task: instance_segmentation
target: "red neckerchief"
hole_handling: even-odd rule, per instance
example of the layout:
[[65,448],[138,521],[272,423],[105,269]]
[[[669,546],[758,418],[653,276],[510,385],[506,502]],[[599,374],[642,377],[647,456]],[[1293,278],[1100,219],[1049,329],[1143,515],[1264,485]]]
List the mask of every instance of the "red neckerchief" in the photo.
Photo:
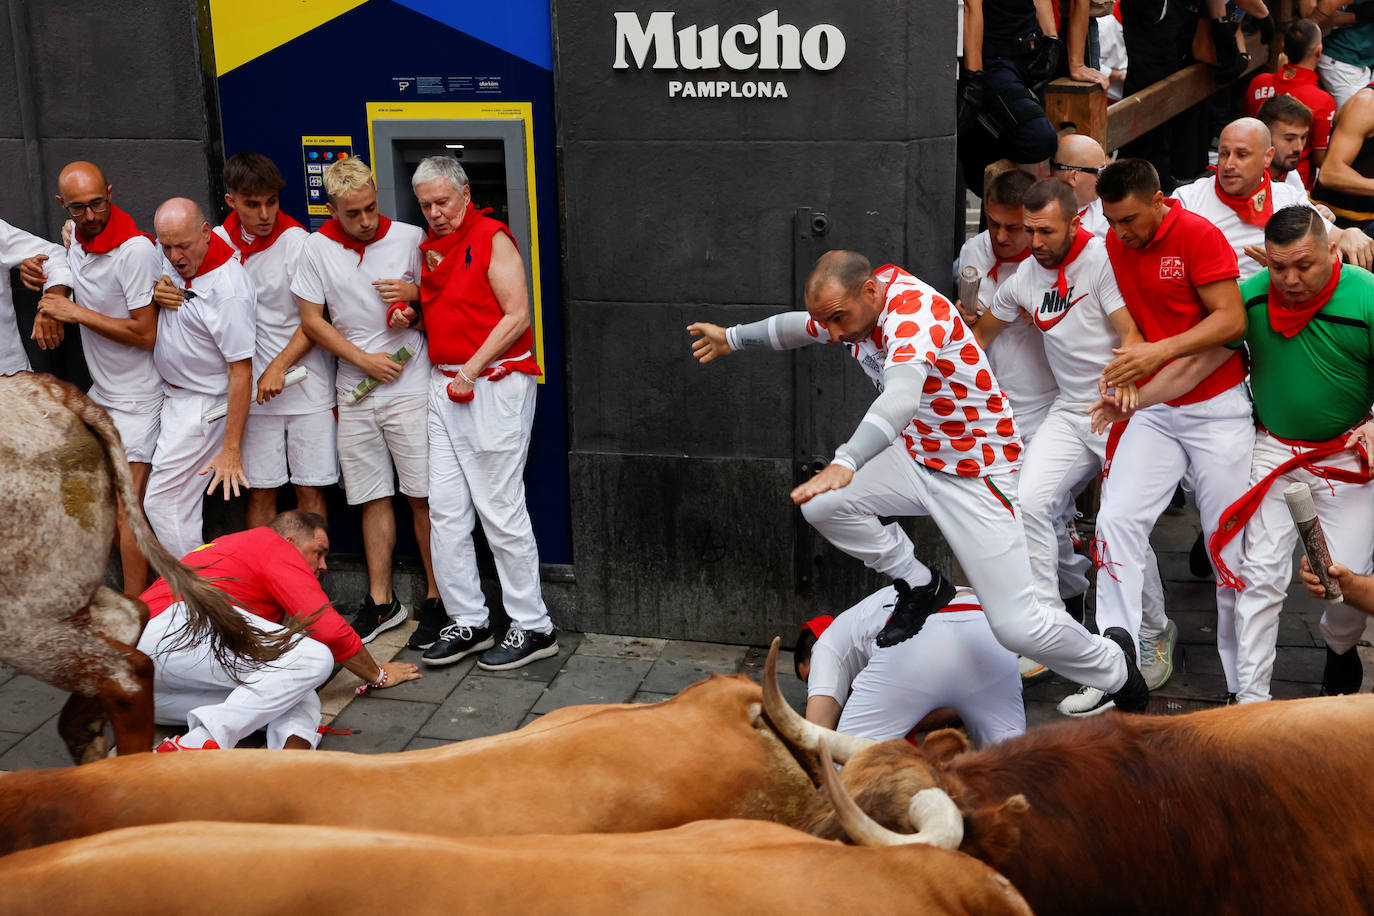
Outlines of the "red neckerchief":
[[84,251],[91,254],[103,254],[112,251],[129,239],[140,235],[154,241],[153,236],[138,230],[133,218],[112,203],[110,209],[110,216],[104,229],[92,239],[87,240],[82,237],[79,231],[74,233],[74,238]]
[[995,263],[988,273],[988,276],[995,281],[998,281],[999,267],[1003,264],[1017,264],[1025,260],[1031,254],[1028,247],[1018,254],[1009,258],[999,258],[994,255],[995,259]]
[[270,234],[265,237],[252,236],[243,229],[241,221],[236,211],[231,211],[222,226],[229,238],[231,244],[238,249],[242,263],[246,263],[251,255],[266,250],[271,247],[285,230],[296,227],[304,228],[286,213],[279,211]]
[[366,242],[355,239],[346,232],[337,217],[333,217],[320,227],[319,233],[358,254],[360,264],[367,246],[385,237],[391,225],[391,219],[381,214],[377,231],[373,238]]
[[440,237],[435,236],[432,229],[428,231],[426,239],[420,246],[423,257],[422,288],[425,292],[424,299],[428,301],[442,289],[459,259],[450,259],[446,256],[464,242],[478,223],[480,218],[493,212],[491,208],[477,209],[470,198],[464,215],[457,228],[447,235]]
[[1243,197],[1229,194],[1223,190],[1218,179],[1214,179],[1214,190],[1218,199],[1235,213],[1244,223],[1263,228],[1273,214],[1273,199],[1271,179],[1266,171],[1262,178],[1259,188],[1251,194]]
[[1331,300],[1340,278],[1341,262],[1337,259],[1333,267],[1329,281],[1317,294],[1307,301],[1298,303],[1287,303],[1271,281],[1268,290],[1268,314],[1271,328],[1286,338],[1291,338],[1304,329],[1316,313]]
[[803,631],[810,631],[818,640],[835,619],[832,615],[823,615],[812,619],[801,625],[800,629]]
[[1055,288],[1058,295],[1061,299],[1067,297],[1068,288],[1065,270],[1076,258],[1094,236],[1080,226],[1073,242],[1067,254],[1059,266]]
[[235,249],[227,243],[217,234],[211,232],[211,239],[207,253],[192,279],[187,280],[186,288],[191,290],[193,279],[200,277],[222,266],[234,257]]

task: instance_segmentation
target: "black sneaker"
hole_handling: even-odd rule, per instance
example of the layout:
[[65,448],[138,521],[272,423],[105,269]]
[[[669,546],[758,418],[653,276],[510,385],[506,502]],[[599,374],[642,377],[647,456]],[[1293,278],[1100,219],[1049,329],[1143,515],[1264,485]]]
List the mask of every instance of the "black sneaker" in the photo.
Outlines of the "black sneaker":
[[418,625],[411,635],[407,643],[407,649],[422,650],[430,648],[438,639],[441,630],[449,621],[442,598],[425,598],[418,616]]
[[1211,580],[1215,577],[1210,556],[1203,533],[1200,533],[1190,549],[1189,560],[1189,570],[1195,578]]
[[439,633],[437,640],[424,652],[421,659],[424,664],[431,666],[441,666],[455,663],[470,654],[491,648],[494,644],[489,626],[471,627],[449,622]]
[[1149,696],[1149,688],[1137,665],[1134,643],[1127,631],[1120,627],[1109,627],[1101,634],[1119,645],[1124,653],[1128,669],[1128,677],[1125,686],[1110,696],[1118,710],[1130,713],[1144,713],[1147,707]]
[[408,618],[410,611],[394,597],[387,606],[378,606],[368,594],[350,624],[364,644],[371,642],[376,636],[385,631],[402,625]]
[[899,644],[917,635],[930,615],[949,604],[956,594],[955,588],[936,570],[932,570],[932,579],[928,584],[914,589],[900,579],[893,582],[899,596],[894,609],[886,624],[876,637],[877,646],[884,648]]
[[512,623],[500,647],[485,651],[478,659],[477,667],[484,670],[507,670],[516,669],[540,659],[554,656],[558,653],[557,630],[553,629],[547,634],[523,630]]
[[1345,653],[1339,655],[1327,646],[1320,696],[1332,696],[1358,693],[1362,685],[1363,677],[1363,666],[1356,649],[1352,648]]

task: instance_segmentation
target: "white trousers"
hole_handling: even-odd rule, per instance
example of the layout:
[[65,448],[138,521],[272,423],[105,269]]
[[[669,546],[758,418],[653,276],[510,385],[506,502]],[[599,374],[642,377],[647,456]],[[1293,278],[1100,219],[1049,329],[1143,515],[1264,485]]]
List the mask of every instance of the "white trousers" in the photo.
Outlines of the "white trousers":
[[[304,636],[275,662],[258,668],[242,668],[242,683],[236,683],[222,664],[216,660],[207,641],[173,649],[188,619],[185,604],[178,601],[150,621],[138,643],[138,649],[153,658],[155,714],[157,723],[205,729],[221,748],[231,748],[256,730],[266,727],[269,748],[281,749],[288,737],[297,736],[317,746],[322,705],[315,691],[331,674],[334,662],[331,651],[320,642]],[[283,627],[237,608],[246,620],[266,632],[277,632]]]
[[913,547],[897,524],[882,525],[878,516],[931,516],[946,540],[978,597],[998,642],[1009,651],[1033,658],[1073,681],[1114,693],[1125,684],[1128,669],[1117,645],[1088,631],[1064,612],[1036,601],[1025,537],[1016,504],[1016,485],[1013,473],[972,479],[934,471],[917,462],[902,448],[894,444],[862,467],[847,487],[819,495],[801,506],[804,516],[834,547],[859,559],[880,573],[890,572]]
[[1322,88],[1332,95],[1338,108],[1344,105],[1347,100],[1361,89],[1365,88],[1371,82],[1371,68],[1340,61],[1321,53],[1316,66]]
[[998,643],[983,611],[959,611],[933,614],[917,636],[893,647],[877,649],[852,684],[837,727],[843,733],[879,740],[904,737],[928,712],[947,705],[959,713],[974,745],[980,747],[1023,733],[1026,725],[1020,673],[1016,657]]
[[225,420],[217,420],[207,425],[202,419],[203,412],[224,399],[187,393],[182,390],[171,390],[163,400],[160,427],[144,501],[144,510],[157,537],[173,556],[180,558],[203,544],[203,501],[211,476],[199,474],[223,447]]
[[[1282,492],[1292,482],[1308,482],[1332,558],[1358,574],[1374,573],[1374,485],[1327,481],[1300,467],[1276,479],[1245,529],[1243,555],[1238,573],[1245,586],[1236,599],[1239,689],[1239,703],[1269,700],[1280,613],[1293,572],[1293,557],[1298,535]],[[1345,653],[1359,641],[1369,617],[1343,604],[1329,604],[1321,620],[1322,637],[1333,652]],[[1261,430],[1256,434],[1250,479],[1252,485],[1302,449],[1294,449]],[[1318,461],[1322,465],[1358,470],[1361,462],[1352,450]]]
[[[1072,551],[1062,517],[1063,501],[1100,471],[1106,455],[1106,435],[1093,434],[1089,415],[1057,405],[1045,419],[1027,447],[1019,477],[1019,496],[1037,597],[1041,602],[1060,610],[1064,607],[1060,595],[1074,593],[1064,591],[1065,550]],[[1145,546],[1142,623],[1137,638],[1159,636],[1167,627],[1162,584],[1155,555],[1147,540]]]
[[[1121,626],[1133,635],[1141,633],[1143,584],[1150,533],[1186,471],[1191,469],[1203,535],[1210,539],[1221,513],[1246,491],[1248,477],[1238,469],[1248,465],[1255,436],[1249,395],[1241,384],[1202,402],[1183,406],[1156,405],[1135,413],[1119,442],[1104,487],[1097,523],[1099,564],[1096,610],[1099,627]],[[1219,586],[1216,590],[1218,647],[1229,691],[1236,691],[1235,591]],[[1237,538],[1222,555],[1230,568],[1235,570],[1241,547]]]
[[526,631],[548,632],[552,625],[541,594],[538,551],[527,508],[523,475],[528,452],[535,406],[536,380],[529,374],[515,373],[495,382],[479,378],[471,402],[455,403],[445,394],[449,379],[434,368],[429,399],[429,477],[432,565],[440,593],[452,621],[470,627],[487,626],[490,615],[481,589],[472,532],[479,518],[497,568],[505,610],[514,624]]

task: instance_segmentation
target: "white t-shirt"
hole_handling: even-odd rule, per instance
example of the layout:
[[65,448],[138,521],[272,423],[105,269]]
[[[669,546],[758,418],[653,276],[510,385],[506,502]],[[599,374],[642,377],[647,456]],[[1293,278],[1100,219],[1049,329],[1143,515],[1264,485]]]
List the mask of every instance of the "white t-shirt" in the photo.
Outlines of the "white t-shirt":
[[1287,185],[1306,196],[1308,193],[1297,170],[1294,169],[1287,172],[1283,180],[1283,184]]
[[[832,698],[842,705],[847,701],[853,681],[868,664],[873,655],[880,650],[876,643],[876,637],[892,614],[897,599],[895,587],[888,586],[873,593],[836,617],[813,646],[807,684],[808,696],[823,696]],[[982,610],[971,589],[960,587],[945,611]],[[924,626],[938,626],[939,613],[930,616]]]
[[1080,223],[1083,228],[1101,240],[1105,240],[1110,228],[1104,213],[1101,198],[1096,198],[1079,210]]
[[[1232,209],[1219,199],[1216,193],[1216,175],[1209,175],[1175,189],[1174,196],[1185,208],[1206,218],[1220,229],[1237,256],[1240,282],[1242,282],[1260,271],[1263,267],[1244,252],[1244,247],[1253,246],[1264,248],[1264,228],[1244,222]],[[1271,183],[1273,198],[1272,208],[1274,212],[1288,206],[1301,205],[1315,209],[1304,190],[1298,190],[1288,183]],[[1326,227],[1329,231],[1333,226],[1323,218]]]
[[[221,225],[213,230],[237,250],[244,267],[254,283],[257,300],[256,339],[253,367],[254,383],[289,342],[300,324],[300,311],[290,286],[297,271],[299,255],[309,235],[304,228],[293,226],[284,230],[268,249],[252,253],[245,259],[242,252],[248,240],[236,239]],[[322,347],[315,346],[296,364],[309,370],[310,376],[300,384],[284,389],[282,393],[265,404],[251,403],[250,413],[282,416],[311,414],[332,408],[336,401],[334,393],[334,356]]]
[[[152,289],[164,271],[164,259],[155,244],[145,236],[135,235],[107,253],[88,253],[76,238],[66,253],[73,280],[73,298],[81,306],[110,318],[127,320],[133,310],[152,306]],[[98,405],[140,412],[156,409],[162,398],[162,380],[155,365],[153,352],[117,342],[83,325],[80,330],[84,354],[93,385],[88,394]]]
[[[1098,31],[1100,69],[1110,76],[1112,70],[1128,71],[1128,58],[1125,45],[1122,25],[1112,14],[1097,17]],[[1107,91],[1108,99],[1115,101],[1122,99],[1124,92],[1124,79],[1111,79]]]
[[[372,285],[375,280],[399,278],[417,284],[421,276],[420,244],[425,234],[418,227],[392,220],[387,235],[368,244],[362,256],[319,233],[312,233],[302,248],[299,264],[291,289],[294,294],[307,301],[326,305],[332,325],[348,340],[365,352],[395,353],[405,345],[413,355],[394,382],[378,386],[369,398],[423,395],[427,391],[429,371],[424,334],[416,329],[391,329],[386,322],[387,305]],[[342,396],[364,379],[363,369],[342,358],[338,362],[336,388]]]
[[[45,291],[55,286],[71,286],[72,280],[63,248],[0,220],[0,267],[9,271],[31,256],[45,254],[49,258],[43,265],[46,274]],[[20,335],[8,276],[0,284],[0,375],[8,375],[31,369]]]
[[[227,363],[251,358],[254,354],[256,299],[252,280],[237,259],[231,259],[214,269],[192,279],[189,287],[194,294],[177,309],[160,309],[157,340],[154,351],[155,362],[160,375],[169,384],[199,395],[223,397],[228,393]],[[187,289],[187,282],[180,278],[170,263],[164,261],[163,271],[179,288]]]
[[[1058,388],[1047,359],[1041,335],[1027,324],[1019,321],[1011,324],[987,347],[987,355],[998,381],[1007,395],[1018,420],[1041,415],[1058,396]],[[989,234],[985,231],[964,243],[955,266],[955,277],[965,263],[979,268],[985,274],[978,292],[983,309],[990,307],[1000,285],[1008,281],[1019,265],[1005,263],[999,266],[997,278],[989,274],[996,261]],[[1021,434],[1028,439],[1035,431],[1022,426]]]
[[1063,265],[1067,294],[1061,297],[1057,288],[1060,267],[1048,270],[1031,257],[1022,263],[1011,280],[1000,287],[991,307],[993,316],[1014,326],[1020,323],[1019,311],[1028,312],[1042,335],[1046,352],[1060,391],[1055,407],[1083,411],[1099,398],[1098,380],[1104,367],[1114,359],[1111,349],[1120,346],[1120,339],[1108,315],[1125,306],[1110,263],[1104,241],[1092,236],[1073,260]]

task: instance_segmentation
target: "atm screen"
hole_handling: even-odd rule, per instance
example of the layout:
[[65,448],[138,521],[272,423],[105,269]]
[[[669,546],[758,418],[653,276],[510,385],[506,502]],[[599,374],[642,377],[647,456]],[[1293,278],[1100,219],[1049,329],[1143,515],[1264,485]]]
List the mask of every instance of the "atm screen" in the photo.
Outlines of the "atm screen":
[[[421,160],[429,156],[446,155],[458,159],[469,177],[472,199],[477,208],[492,208],[491,216],[503,223],[510,223],[505,141],[499,138],[464,138],[460,140],[400,139],[393,141],[393,160],[396,171],[394,186],[400,189],[410,189],[410,179]],[[427,224],[413,194],[397,193],[396,218],[423,227]]]

